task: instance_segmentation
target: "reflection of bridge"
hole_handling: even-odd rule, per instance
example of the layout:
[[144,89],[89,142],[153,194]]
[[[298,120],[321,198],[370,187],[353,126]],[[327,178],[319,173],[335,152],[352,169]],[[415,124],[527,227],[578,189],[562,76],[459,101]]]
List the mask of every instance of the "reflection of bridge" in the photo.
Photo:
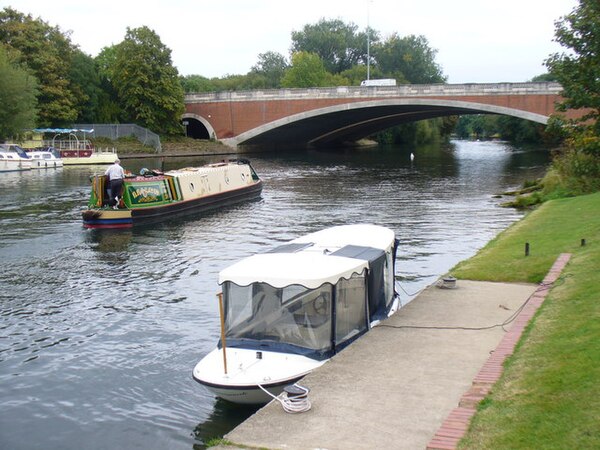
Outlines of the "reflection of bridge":
[[502,114],[521,118],[544,124],[555,110],[555,104],[560,98],[561,85],[551,82],[534,83],[456,84],[411,85],[372,87],[350,87],[264,90],[210,93],[187,94],[185,99],[186,109],[183,120],[187,122],[187,135],[198,138],[215,138],[233,147],[242,146],[280,147],[315,146],[331,145],[340,142],[357,140],[394,125],[442,116],[470,114]]

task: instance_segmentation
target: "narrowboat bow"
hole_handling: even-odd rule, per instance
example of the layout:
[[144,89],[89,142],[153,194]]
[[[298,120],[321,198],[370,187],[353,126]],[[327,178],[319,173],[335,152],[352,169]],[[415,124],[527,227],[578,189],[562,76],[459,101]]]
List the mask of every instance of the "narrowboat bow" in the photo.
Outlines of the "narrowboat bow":
[[260,197],[263,183],[247,160],[233,160],[199,167],[185,168],[164,172],[142,169],[139,175],[126,176],[124,180],[121,201],[116,209],[109,206],[108,182],[105,175],[96,175],[92,177],[92,190],[88,208],[82,214],[84,228],[129,228],[135,225],[158,221],[167,217],[196,213]]
[[331,227],[299,238],[265,253],[254,255],[242,260],[220,272],[219,279],[224,291],[219,295],[222,331],[217,347],[197,363],[193,370],[193,378],[222,398],[235,403],[262,404],[272,399],[264,390],[273,395],[279,395],[285,386],[293,383],[323,364],[330,358],[397,310],[399,300],[394,288],[395,258],[397,243],[393,230],[375,225],[360,224]]

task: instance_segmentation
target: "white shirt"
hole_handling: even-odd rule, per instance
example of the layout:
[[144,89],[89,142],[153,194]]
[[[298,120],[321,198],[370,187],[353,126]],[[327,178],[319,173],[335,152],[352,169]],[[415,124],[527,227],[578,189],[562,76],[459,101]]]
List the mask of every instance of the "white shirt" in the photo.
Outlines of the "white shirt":
[[108,175],[109,179],[109,180],[122,179],[125,177],[124,171],[122,167],[118,164],[116,163],[112,165],[106,170],[105,175]]

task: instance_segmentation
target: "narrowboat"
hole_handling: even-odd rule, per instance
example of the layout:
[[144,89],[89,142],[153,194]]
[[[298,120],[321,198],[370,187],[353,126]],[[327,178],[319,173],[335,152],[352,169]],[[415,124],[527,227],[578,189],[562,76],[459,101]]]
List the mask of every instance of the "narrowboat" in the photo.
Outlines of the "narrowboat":
[[142,169],[139,175],[125,175],[119,204],[112,206],[106,175],[92,175],[92,188],[88,208],[82,212],[83,224],[84,228],[130,228],[136,225],[154,222],[175,216],[201,212],[260,197],[262,189],[262,181],[248,161],[239,159],[198,167],[190,167],[164,172],[154,170]]
[[369,224],[356,224],[331,227],[296,239],[268,251],[248,257],[226,268],[219,273],[219,283],[222,287],[222,293],[218,294],[221,317],[221,338],[214,349],[198,362],[192,371],[193,379],[227,401],[244,404],[263,404],[321,365],[397,310],[400,304],[394,285],[395,259],[398,242],[393,231],[385,227]]

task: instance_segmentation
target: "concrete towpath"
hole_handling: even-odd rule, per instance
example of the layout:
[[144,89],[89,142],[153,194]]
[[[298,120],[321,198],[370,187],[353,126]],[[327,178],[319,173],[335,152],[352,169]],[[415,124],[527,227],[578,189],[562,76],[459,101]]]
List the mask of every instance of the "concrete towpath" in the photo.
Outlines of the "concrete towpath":
[[390,318],[345,349],[320,368],[307,376],[300,383],[310,388],[311,411],[298,414],[285,413],[278,402],[271,402],[223,437],[238,446],[293,450],[298,449],[425,449],[446,418],[458,405],[464,393],[471,388],[474,378],[501,341],[510,325],[492,327],[507,321],[536,290],[537,285],[482,282],[458,280],[455,289],[442,289],[430,286]]

